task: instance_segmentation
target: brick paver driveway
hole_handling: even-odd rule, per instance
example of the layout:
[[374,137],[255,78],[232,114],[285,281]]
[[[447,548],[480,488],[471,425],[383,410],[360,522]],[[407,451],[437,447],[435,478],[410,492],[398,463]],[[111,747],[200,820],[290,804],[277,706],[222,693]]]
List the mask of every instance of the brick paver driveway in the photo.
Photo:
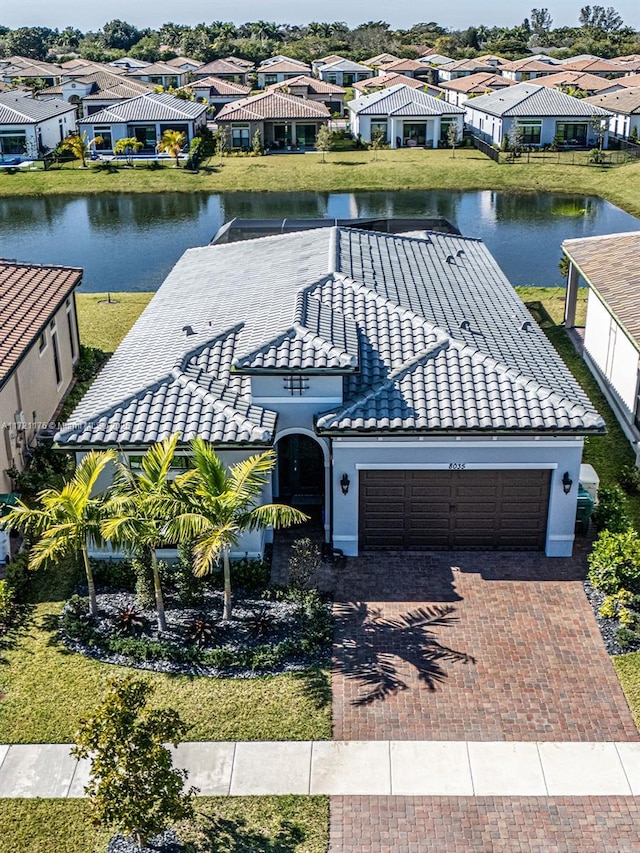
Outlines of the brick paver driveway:
[[[406,553],[382,551],[351,560],[337,579],[333,691],[334,739],[505,740],[581,740],[586,741],[637,740],[638,733],[582,588],[585,544],[573,559],[548,559],[540,554],[476,552]],[[412,619],[402,621],[403,615],[420,610]]]

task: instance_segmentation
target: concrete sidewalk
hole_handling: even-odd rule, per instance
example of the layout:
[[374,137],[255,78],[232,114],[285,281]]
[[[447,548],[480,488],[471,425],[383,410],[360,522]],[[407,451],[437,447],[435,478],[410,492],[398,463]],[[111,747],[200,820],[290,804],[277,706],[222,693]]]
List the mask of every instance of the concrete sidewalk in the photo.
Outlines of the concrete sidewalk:
[[[199,788],[202,795],[234,796],[249,795],[418,796],[540,796],[640,796],[640,742],[570,742],[370,741],[290,741],[286,742],[185,742],[175,752],[175,765],[189,771],[188,783]],[[70,754],[68,744],[0,745],[0,798],[33,797],[82,798],[89,773],[88,761],[77,762]]]

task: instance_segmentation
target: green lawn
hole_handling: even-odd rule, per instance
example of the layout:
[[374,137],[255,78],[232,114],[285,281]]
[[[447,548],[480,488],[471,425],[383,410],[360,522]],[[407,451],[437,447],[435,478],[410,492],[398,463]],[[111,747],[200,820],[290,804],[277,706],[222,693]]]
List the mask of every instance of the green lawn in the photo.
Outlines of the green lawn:
[[625,655],[617,656],[613,658],[613,663],[635,720],[637,726],[640,730],[640,652],[636,652]]
[[152,171],[145,166],[120,169],[114,173],[89,168],[84,171],[73,166],[60,169],[0,175],[0,195],[82,194],[107,192],[236,191],[335,191],[425,189],[482,189],[520,191],[550,191],[598,195],[640,216],[640,161],[617,168],[550,163],[534,163],[496,164],[474,149],[459,149],[453,159],[449,150],[404,149],[378,152],[376,161],[370,151],[331,151],[323,164],[319,154],[273,155],[262,157],[227,157],[196,174],[168,167]]
[[[184,828],[181,835],[190,853],[306,853],[325,853],[328,843],[328,800],[323,797],[301,797],[221,798],[203,797],[196,801],[196,828]],[[83,800],[0,799],[0,853],[103,853],[111,833],[93,828],[89,821],[89,805]]]
[[149,292],[118,292],[110,296],[111,301],[107,301],[106,293],[80,293],[76,294],[80,338],[83,344],[101,349],[107,352],[113,352],[147,305],[154,294]]

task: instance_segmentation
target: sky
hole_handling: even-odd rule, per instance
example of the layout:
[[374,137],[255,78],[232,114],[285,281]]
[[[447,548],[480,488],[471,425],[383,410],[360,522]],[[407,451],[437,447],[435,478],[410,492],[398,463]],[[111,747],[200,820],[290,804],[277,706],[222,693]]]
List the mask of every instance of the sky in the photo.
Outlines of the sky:
[[[109,20],[120,18],[140,28],[148,27],[157,28],[164,22],[191,24],[220,20],[238,23],[261,19],[280,23],[303,24],[312,21],[344,21],[351,26],[370,20],[385,20],[394,28],[408,28],[412,23],[434,21],[443,26],[458,29],[480,24],[491,26],[512,26],[522,22],[533,6],[548,8],[556,26],[577,26],[579,9],[585,4],[584,0],[481,0],[451,0],[447,3],[428,0],[326,0],[321,2],[306,0],[221,0],[212,3],[199,0],[111,0],[105,4],[80,0],[7,0],[0,12],[0,24],[14,28],[22,26],[45,26],[62,29],[66,26],[73,26],[85,31],[98,29]],[[613,5],[628,25],[640,30],[640,2],[636,0],[600,0],[600,5]]]

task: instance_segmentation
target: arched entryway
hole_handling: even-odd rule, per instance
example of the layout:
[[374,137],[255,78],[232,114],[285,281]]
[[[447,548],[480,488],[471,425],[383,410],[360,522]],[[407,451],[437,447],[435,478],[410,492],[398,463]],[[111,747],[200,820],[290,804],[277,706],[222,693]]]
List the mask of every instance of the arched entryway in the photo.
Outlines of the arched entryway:
[[277,465],[274,480],[274,499],[301,509],[328,533],[327,485],[329,470],[329,460],[328,449],[312,436],[301,432],[293,431],[282,435],[276,441]]

